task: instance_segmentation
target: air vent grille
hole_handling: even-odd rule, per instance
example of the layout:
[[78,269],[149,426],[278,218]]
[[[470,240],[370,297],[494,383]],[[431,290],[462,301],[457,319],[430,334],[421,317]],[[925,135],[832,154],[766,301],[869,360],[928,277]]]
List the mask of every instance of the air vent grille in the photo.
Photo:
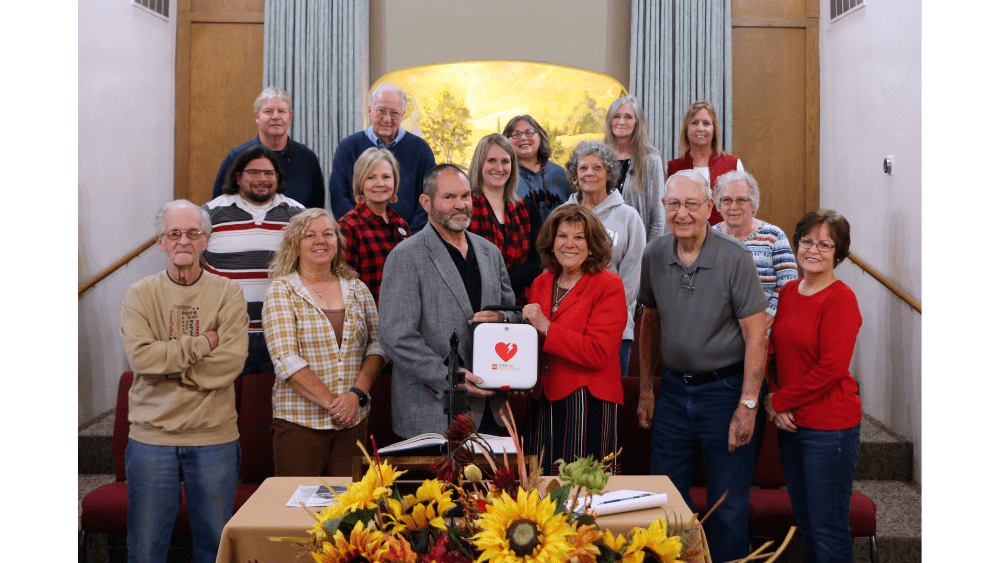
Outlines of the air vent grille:
[[156,16],[168,22],[170,18],[170,0],[132,0],[132,5]]
[[866,0],[830,0],[830,11],[831,23],[835,22],[849,14],[858,10],[866,5]]

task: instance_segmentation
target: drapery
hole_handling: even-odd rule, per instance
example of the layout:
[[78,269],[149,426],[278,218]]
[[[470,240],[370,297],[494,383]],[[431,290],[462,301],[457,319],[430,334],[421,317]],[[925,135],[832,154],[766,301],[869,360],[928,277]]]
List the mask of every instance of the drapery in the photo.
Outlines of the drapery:
[[289,136],[311,148],[317,154],[325,179],[329,176],[335,149],[340,140],[362,128],[364,110],[367,106],[369,4],[367,0],[267,0],[265,4],[263,86],[283,87],[292,96],[294,114]]
[[632,0],[632,33],[630,75],[631,92],[642,102],[652,140],[664,155],[664,161],[681,156],[678,139],[684,113],[690,104],[697,100],[706,99],[715,107],[721,130],[722,148],[731,152],[732,132],[732,53],[730,0]]

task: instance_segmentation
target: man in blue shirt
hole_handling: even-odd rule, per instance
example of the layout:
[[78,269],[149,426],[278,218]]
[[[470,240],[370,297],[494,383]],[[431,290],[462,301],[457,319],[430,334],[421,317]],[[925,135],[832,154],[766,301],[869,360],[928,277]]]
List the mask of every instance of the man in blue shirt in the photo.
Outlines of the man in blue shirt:
[[400,172],[399,187],[395,202],[390,202],[390,207],[408,223],[412,232],[417,233],[427,222],[427,214],[419,202],[424,178],[427,172],[435,166],[435,158],[428,144],[415,134],[409,133],[400,127],[406,109],[406,95],[400,88],[391,82],[384,82],[372,90],[368,110],[371,127],[342,139],[335,152],[329,186],[331,201],[331,210],[338,219],[357,206],[353,193],[353,178],[354,164],[362,152],[372,147],[388,148],[398,160]]
[[317,207],[322,209],[325,205],[324,179],[316,154],[306,146],[291,139],[288,135],[293,116],[291,96],[285,90],[271,86],[264,89],[254,102],[254,113],[259,132],[257,136],[230,151],[220,166],[213,188],[212,199],[222,196],[228,172],[239,155],[249,148],[262,144],[277,154],[286,190],[283,194],[305,208]]

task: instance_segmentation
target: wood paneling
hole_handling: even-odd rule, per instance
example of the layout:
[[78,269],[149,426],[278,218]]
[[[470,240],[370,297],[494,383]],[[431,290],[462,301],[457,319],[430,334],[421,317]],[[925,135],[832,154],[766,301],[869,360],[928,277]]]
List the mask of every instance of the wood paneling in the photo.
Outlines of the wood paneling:
[[200,204],[210,200],[212,187],[221,162],[229,150],[251,138],[257,131],[251,106],[262,87],[263,61],[263,1],[200,2],[195,0],[188,7],[207,11],[187,11],[181,13],[178,21],[176,127],[175,152],[175,196]]
[[732,17],[760,17],[783,18],[796,18],[809,17],[810,4],[814,4],[818,13],[818,0],[731,0]]

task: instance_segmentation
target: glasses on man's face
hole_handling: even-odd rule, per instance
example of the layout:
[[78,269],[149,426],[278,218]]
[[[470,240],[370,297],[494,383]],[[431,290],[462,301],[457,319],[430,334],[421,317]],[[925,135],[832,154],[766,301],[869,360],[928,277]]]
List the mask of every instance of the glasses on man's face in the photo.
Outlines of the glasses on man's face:
[[394,122],[402,117],[402,113],[398,111],[393,110],[389,110],[385,108],[379,108],[375,110],[375,113],[379,119],[383,119],[388,115]]
[[734,198],[725,197],[720,200],[721,205],[726,207],[731,206],[734,202],[741,207],[745,206],[751,202],[751,198],[744,197]]
[[183,235],[187,236],[188,240],[195,241],[199,240],[203,236],[204,232],[200,230],[191,230],[187,231],[173,230],[165,233],[164,235],[168,240],[175,241],[180,240]]
[[524,131],[514,131],[509,138],[514,139],[519,139],[523,136],[527,138],[534,138],[538,134],[538,130],[531,129]]
[[[702,205],[703,205],[709,200],[707,198],[701,201],[689,200],[683,202],[683,206],[689,211],[698,211]],[[665,205],[668,210],[675,211],[679,210],[682,204],[679,200],[668,200]]]
[[815,246],[819,252],[827,253],[833,250],[836,246],[823,241],[815,242],[808,238],[801,238],[799,242],[800,249],[808,250]]
[[277,176],[277,172],[274,170],[248,169],[244,169],[243,173],[251,177],[259,177],[263,176],[269,178],[274,178]]

